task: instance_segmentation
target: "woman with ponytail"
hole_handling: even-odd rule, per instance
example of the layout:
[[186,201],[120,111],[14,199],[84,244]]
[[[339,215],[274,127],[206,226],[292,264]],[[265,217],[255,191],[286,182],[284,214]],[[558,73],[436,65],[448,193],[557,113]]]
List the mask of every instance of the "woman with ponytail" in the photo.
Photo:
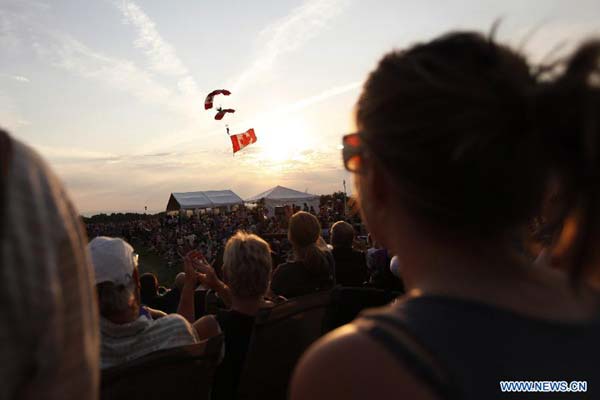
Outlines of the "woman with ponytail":
[[554,241],[545,250],[548,265],[567,272],[575,288],[587,285],[600,289],[600,254],[594,244],[600,242],[600,217],[598,213],[598,194],[600,184],[600,41],[590,41],[581,46],[571,58],[563,74],[557,73],[555,79],[547,81],[540,85],[537,103],[538,114],[546,116],[539,121],[539,130],[545,132],[552,174],[551,185],[559,195],[559,201],[546,208],[554,208],[554,220],[559,222],[558,227],[553,230]]
[[[291,399],[374,398],[424,399],[523,399],[523,393],[506,392],[513,381],[530,384],[536,399],[546,398],[549,390],[587,393],[561,393],[562,398],[600,398],[600,294],[590,286],[591,272],[600,268],[600,247],[592,244],[600,239],[600,218],[596,210],[599,175],[600,126],[599,73],[600,44],[594,41],[581,47],[563,69],[533,69],[522,55],[475,32],[458,32],[385,55],[365,83],[356,108],[357,132],[343,137],[344,166],[354,174],[362,215],[372,235],[401,261],[407,294],[392,306],[367,312],[352,323],[329,334],[312,346],[299,362],[292,382]],[[564,221],[555,250],[565,264],[563,269],[534,267],[531,258],[524,255],[518,237],[540,211],[551,178],[561,181]]]
[[333,258],[321,237],[321,227],[317,218],[313,214],[301,211],[294,214],[289,220],[288,238],[292,244],[293,250],[293,261],[282,264],[275,270],[271,284],[271,289],[274,294],[289,298],[298,296],[333,287],[334,266]]

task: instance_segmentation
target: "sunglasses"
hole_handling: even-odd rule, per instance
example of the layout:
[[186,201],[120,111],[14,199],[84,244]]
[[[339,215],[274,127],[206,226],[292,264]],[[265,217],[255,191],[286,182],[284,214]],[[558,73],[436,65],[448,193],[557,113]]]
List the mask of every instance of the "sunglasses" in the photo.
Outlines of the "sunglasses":
[[359,132],[348,134],[343,136],[342,141],[342,156],[345,169],[350,172],[357,173],[361,172],[362,168],[362,164],[364,157],[364,146]]

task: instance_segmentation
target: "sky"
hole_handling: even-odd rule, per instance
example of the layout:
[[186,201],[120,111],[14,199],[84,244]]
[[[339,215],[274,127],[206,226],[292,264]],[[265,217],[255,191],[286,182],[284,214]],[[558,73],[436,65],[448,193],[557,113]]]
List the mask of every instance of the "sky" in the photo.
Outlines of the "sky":
[[[229,1],[181,0],[0,0],[0,126],[41,153],[58,175],[81,213],[122,212],[164,211],[170,192],[232,189],[244,199],[278,184],[318,195],[343,190],[343,180],[352,192],[351,178],[343,169],[339,147],[342,135],[353,130],[353,109],[365,79],[385,52],[431,39],[453,29],[489,31],[495,20],[501,21],[496,38],[520,49],[535,63],[565,55],[583,39],[600,35],[600,0],[419,0],[276,0]],[[218,122],[202,107],[208,91],[227,88],[233,95],[216,99],[215,105],[237,110]],[[259,141],[234,155],[224,125],[229,124],[231,134],[254,128]]]

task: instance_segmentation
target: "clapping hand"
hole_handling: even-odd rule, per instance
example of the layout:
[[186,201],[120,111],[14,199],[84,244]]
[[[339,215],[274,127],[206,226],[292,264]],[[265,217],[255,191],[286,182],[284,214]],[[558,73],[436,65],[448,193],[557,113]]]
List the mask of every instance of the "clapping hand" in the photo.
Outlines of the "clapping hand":
[[202,253],[196,250],[194,250],[187,253],[185,257],[184,264],[186,264],[186,278],[188,273],[187,268],[192,268],[193,276],[202,284],[208,288],[216,291],[222,288],[223,284],[219,279],[216,274],[213,267],[208,263]]

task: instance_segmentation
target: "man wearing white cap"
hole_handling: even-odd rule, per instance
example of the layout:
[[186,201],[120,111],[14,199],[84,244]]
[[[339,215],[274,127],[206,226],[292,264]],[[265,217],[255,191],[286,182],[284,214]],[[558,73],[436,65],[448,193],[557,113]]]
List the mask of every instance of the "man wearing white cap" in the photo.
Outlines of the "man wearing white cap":
[[198,342],[196,330],[184,318],[177,314],[171,314],[155,320],[145,309],[140,307],[140,286],[137,262],[137,255],[129,244],[119,238],[97,237],[88,244],[95,271],[95,278],[100,312],[101,344],[101,368],[108,368],[140,357],[158,350],[192,344]]

